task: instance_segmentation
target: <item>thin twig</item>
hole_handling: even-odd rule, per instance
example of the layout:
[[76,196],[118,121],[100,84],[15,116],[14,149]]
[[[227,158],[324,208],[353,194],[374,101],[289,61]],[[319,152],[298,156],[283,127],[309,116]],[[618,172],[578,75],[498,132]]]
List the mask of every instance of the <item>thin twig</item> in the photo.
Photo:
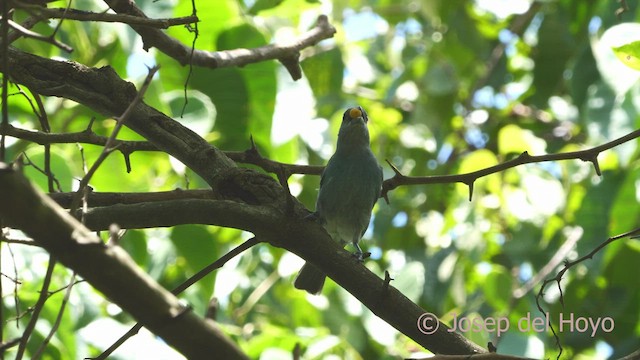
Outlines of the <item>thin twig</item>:
[[[26,29],[30,29],[36,25],[40,20],[38,18],[34,17],[29,17],[23,21],[20,25],[22,28]],[[22,32],[17,31],[13,31],[9,33],[7,41],[10,45],[12,43],[23,36]]]
[[11,20],[8,20],[9,25],[17,32],[23,36],[49,43],[69,53],[73,51],[72,47],[57,40],[52,36],[45,36],[36,32],[30,30],[15,22]]
[[21,338],[17,337],[19,338],[14,338],[6,342],[0,342],[0,358],[4,357],[3,356],[5,351],[19,344]]
[[54,334],[56,333],[62,320],[63,315],[69,300],[73,286],[76,282],[75,280],[76,276],[76,272],[73,272],[68,286],[66,290],[65,295],[61,304],[57,315],[53,325],[51,329],[46,337],[42,342],[40,346],[33,356],[32,359],[36,360],[40,358]]
[[[8,41],[9,27],[8,19],[9,13],[9,7],[6,1],[2,1],[1,9],[2,13],[2,18],[0,21],[0,30],[2,39],[2,43],[0,44],[2,53],[2,68],[7,70],[8,64],[8,49],[9,45]],[[8,123],[8,76],[6,71],[3,71],[2,79],[1,108],[0,112],[2,117],[0,127],[6,126]],[[3,293],[2,281],[0,281],[0,343],[4,342],[4,306],[2,300],[4,298]],[[0,162],[5,162],[5,136],[0,134]],[[4,225],[2,220],[0,217],[0,233]],[[0,352],[0,360],[4,359],[4,352]],[[0,243],[0,258],[2,258],[1,248],[2,247]],[[0,260],[0,268],[2,267],[2,261]]]
[[583,228],[577,227],[572,229],[568,235],[566,240],[547,263],[541,269],[535,276],[530,279],[522,286],[514,290],[512,296],[516,299],[522,298],[524,296],[557,267],[574,247],[583,235]]
[[145,79],[143,84],[135,97],[121,116],[117,120],[117,122],[110,136],[107,140],[103,150],[96,161],[92,165],[85,176],[81,180],[78,187],[77,195],[70,207],[72,214],[77,209],[82,198],[82,195],[90,180],[98,168],[113,150],[113,145],[120,130],[129,116],[132,114],[135,108],[141,101],[154,75],[159,68],[157,66],[149,69],[149,73]]
[[[485,65],[485,70],[483,76],[478,79],[469,93],[474,95],[476,91],[486,86],[489,81],[498,67],[500,61],[504,55],[507,44],[501,41],[498,41]],[[515,17],[514,18],[508,29],[514,36],[521,36],[528,27],[531,22],[542,6],[542,2],[538,1],[534,1],[526,12]],[[470,107],[473,96],[468,96],[465,107],[469,108]]]
[[[559,301],[561,305],[564,306],[564,298],[561,286],[561,280],[566,272],[573,267],[589,259],[592,259],[594,255],[614,241],[628,237],[632,237],[640,233],[640,228],[636,228],[636,229],[608,238],[587,254],[573,261],[566,260],[562,269],[557,273],[555,277],[546,279],[544,280],[536,297],[536,305],[539,311],[543,314],[546,314],[539,301],[544,297],[544,291],[547,285],[553,282],[556,282],[560,295]],[[553,326],[550,322],[549,326],[555,338],[559,351],[557,358],[559,360],[563,350],[560,340]]]
[[0,238],[0,242],[4,242],[10,244],[18,244],[22,245],[35,246],[39,247],[39,246],[35,241],[26,239],[15,239],[9,238],[3,237],[5,238]]
[[28,341],[34,329],[40,313],[44,307],[45,302],[49,298],[48,294],[48,290],[56,263],[56,260],[51,256],[50,256],[48,265],[38,299],[35,305],[30,319],[22,335],[15,359],[20,360],[24,355]]
[[[188,85],[190,80],[193,73],[193,57],[195,50],[196,42],[199,36],[198,23],[196,22],[193,27],[193,31],[194,35],[191,47],[189,63],[189,70],[184,85],[184,103],[181,112],[181,117],[183,116],[187,106],[188,102]],[[192,16],[197,17],[197,10],[195,0],[191,0],[192,10]],[[191,27],[186,27],[190,30],[191,30]]]
[[[26,159],[25,165],[33,167],[35,170],[48,177],[50,176],[45,169],[40,168],[40,167],[33,162],[31,160],[27,154],[22,152],[21,156],[25,159]],[[51,177],[53,178],[53,183],[56,185],[57,191],[62,191],[61,185],[58,179],[51,173]]]
[[[18,313],[20,312],[20,302],[18,294],[18,287],[21,283],[18,277],[18,271],[14,253],[11,246],[7,243],[7,248],[9,252],[12,262],[14,274],[15,279],[13,281],[15,285],[14,288],[14,300],[15,312]],[[16,328],[19,328],[19,321],[16,321]]]
[[66,0],[68,1],[67,6],[63,11],[61,18],[60,16],[60,21],[57,23],[55,28],[53,32],[49,37],[53,39],[58,32],[62,25],[66,17],[66,15],[69,11],[71,7],[72,0]]
[[[230,251],[192,276],[170,292],[176,296],[206,276],[213,271],[223,266],[230,260],[248,249],[263,241],[255,237],[252,237]],[[129,331],[123,335],[107,349],[93,360],[104,360],[110,355],[128,339],[138,333],[142,326],[140,323],[136,323]]]

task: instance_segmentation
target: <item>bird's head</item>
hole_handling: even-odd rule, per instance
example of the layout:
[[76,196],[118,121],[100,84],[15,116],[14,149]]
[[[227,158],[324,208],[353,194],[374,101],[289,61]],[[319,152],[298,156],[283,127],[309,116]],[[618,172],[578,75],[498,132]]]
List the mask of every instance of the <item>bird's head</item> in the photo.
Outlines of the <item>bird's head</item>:
[[367,128],[368,118],[367,114],[362,107],[358,106],[346,110],[344,114],[338,136],[338,147],[369,146],[369,133]]

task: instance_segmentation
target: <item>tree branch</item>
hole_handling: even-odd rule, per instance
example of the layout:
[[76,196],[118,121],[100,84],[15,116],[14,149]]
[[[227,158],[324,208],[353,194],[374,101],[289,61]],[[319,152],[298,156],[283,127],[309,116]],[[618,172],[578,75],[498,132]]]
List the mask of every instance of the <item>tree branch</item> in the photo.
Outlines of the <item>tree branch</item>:
[[[332,38],[336,31],[334,27],[329,24],[328,19],[325,15],[320,15],[315,27],[303,34],[295,41],[289,44],[269,45],[251,49],[237,49],[213,52],[194,49],[192,54],[192,49],[166,34],[160,30],[142,26],[132,25],[132,27],[142,38],[145,50],[154,47],[176,60],[183,66],[189,64],[196,66],[211,68],[238,67],[253,63],[276,59],[281,60],[295,81],[301,77],[298,60],[300,50],[312,46],[325,39]],[[126,0],[104,0],[116,13],[142,17],[147,17],[132,1]],[[291,65],[292,60],[296,66]]]
[[246,230],[274,246],[285,248],[316,265],[324,271],[341,286],[351,293],[373,312],[404,334],[433,352],[440,353],[470,354],[485,351],[478,346],[470,342],[457,333],[449,333],[445,324],[439,322],[438,330],[435,334],[427,335],[421,332],[417,324],[419,317],[426,312],[360,263],[354,260],[350,253],[331,240],[321,226],[316,223],[289,216],[266,205],[250,205],[228,200],[187,199],[134,204],[123,204],[89,209],[86,215],[86,224],[90,229],[95,231],[108,228],[111,223],[116,223],[123,228],[148,228],[170,226],[185,224],[205,224]]
[[173,18],[155,19],[125,14],[98,13],[76,9],[47,8],[41,6],[28,4],[21,1],[11,0],[16,8],[21,8],[40,19],[52,18],[53,19],[63,19],[82,21],[121,23],[131,25],[144,26],[161,29],[166,29],[173,26],[191,24],[199,21],[197,17],[192,15],[188,16]]
[[[221,267],[233,258],[248,249],[261,242],[257,238],[253,237],[239,245],[221,257],[192,276],[176,288],[171,291],[173,295],[178,295],[213,271]],[[106,350],[93,360],[99,360],[106,359],[119,347],[128,339],[138,333],[142,327],[142,323],[136,323],[131,329],[124,334]]]
[[[564,297],[560,283],[565,273],[573,267],[589,259],[592,259],[594,255],[611,243],[620,239],[629,237],[632,238],[640,233],[640,228],[636,228],[636,229],[608,238],[587,254],[573,261],[566,260],[562,269],[553,277],[544,280],[536,297],[536,305],[541,314],[545,313],[539,301],[544,297],[544,291],[547,285],[553,282],[556,282],[560,295],[559,301],[561,305],[564,306]],[[557,358],[559,360],[563,350],[559,337],[554,328],[552,323],[548,323],[556,341],[559,351]]]
[[[62,97],[76,101],[104,115],[112,117],[120,116],[134,99],[137,93],[135,88],[132,84],[121,79],[111,67],[91,68],[77,63],[52,60],[40,57],[9,47],[7,69],[0,69],[18,83],[23,84],[42,95]],[[217,182],[223,180],[219,177],[227,171],[236,168],[235,163],[216,148],[211,146],[197,134],[143,102],[136,106],[126,125],[153,143],[163,151],[171,154],[192,169],[199,169],[197,173],[215,189]]]
[[178,299],[156,283],[146,274],[142,272],[125,251],[116,246],[107,246],[74,218],[55,204],[52,200],[31,185],[26,178],[11,169],[5,164],[0,164],[0,196],[3,200],[0,204],[0,215],[9,226],[22,230],[39,243],[62,263],[75,271],[115,303],[131,314],[148,328],[189,358],[207,358],[214,353],[223,358],[243,359],[247,357],[211,322],[202,320],[180,303]]
[[[427,336],[418,329],[417,321],[425,311],[359,263],[354,261],[352,256],[331,239],[320,225],[300,220],[309,213],[303,205],[287,196],[281,186],[269,176],[247,169],[237,168],[234,162],[199,136],[165,115],[141,102],[134,110],[126,125],[146,138],[159,148],[180,160],[211,185],[216,201],[192,200],[181,204],[179,212],[167,202],[130,205],[117,205],[107,208],[90,209],[86,215],[87,227],[96,228],[105,220],[104,211],[111,211],[116,218],[109,218],[125,229],[134,217],[147,216],[146,225],[155,227],[168,226],[178,221],[210,223],[221,226],[244,229],[274,246],[285,248],[322,269],[341,286],[351,293],[374,313],[404,334],[433,352],[452,354],[472,354],[486,351],[458,334],[448,332],[441,322],[437,332]],[[70,62],[62,62],[38,57],[10,48],[8,72],[16,82],[24,84],[44,95],[64,97],[81,103],[108,116],[119,116],[137,94],[132,85],[119,78],[111,68],[94,69]],[[132,299],[131,294],[121,295]],[[293,207],[289,212],[288,204]]]
[[145,92],[158,68],[159,67],[152,67],[149,71],[139,91],[131,102],[123,112],[122,115],[117,118],[117,122],[110,136],[108,137],[103,149],[96,160],[89,169],[80,181],[78,185],[77,193],[71,204],[72,211],[76,209],[82,199],[82,195],[89,183],[89,182],[93,175],[108,156],[113,150],[113,145],[119,132],[126,121],[132,116],[133,110],[141,102]]
[[38,33],[30,30],[11,20],[8,20],[9,25],[14,31],[23,36],[31,38],[51,44],[69,53],[73,51],[73,48],[68,45],[61,42],[57,40],[52,36],[45,36]]
[[[47,144],[82,143],[102,146],[106,145],[108,138],[97,134],[89,128],[81,132],[65,133],[49,133],[38,131],[34,131],[17,128],[8,123],[6,126],[0,123],[0,135],[5,135],[24,140],[31,141],[42,145]],[[320,175],[324,169],[324,166],[316,165],[304,165],[290,164],[279,162],[263,157],[254,144],[250,148],[244,151],[224,151],[224,154],[232,160],[238,163],[251,164],[258,166],[268,172],[277,173],[283,170],[290,174]],[[146,141],[117,140],[113,141],[113,148],[127,156],[137,151],[161,151],[154,144]]]
[[415,185],[441,183],[453,183],[458,182],[463,183],[469,186],[469,199],[471,200],[473,188],[473,184],[478,178],[506,170],[524,164],[563,160],[577,159],[592,162],[597,174],[601,175],[597,157],[602,152],[624,143],[640,137],[640,130],[636,130],[628,134],[619,138],[595,147],[583,150],[563,153],[532,156],[525,151],[517,157],[513,159],[500,164],[469,173],[452,175],[436,176],[422,176],[412,177],[403,175],[394,165],[388,162],[395,172],[395,176],[384,181],[382,193],[383,198],[390,191],[401,185]]

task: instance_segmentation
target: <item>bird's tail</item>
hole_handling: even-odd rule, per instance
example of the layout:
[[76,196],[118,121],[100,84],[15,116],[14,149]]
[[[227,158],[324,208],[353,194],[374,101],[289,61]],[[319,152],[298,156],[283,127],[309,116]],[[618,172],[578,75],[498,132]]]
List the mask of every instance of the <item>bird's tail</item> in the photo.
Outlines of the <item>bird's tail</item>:
[[323,287],[325,280],[326,276],[323,272],[313,265],[309,263],[305,263],[301,269],[299,273],[294,282],[294,286],[298,289],[307,291],[311,294],[316,295],[320,293]]

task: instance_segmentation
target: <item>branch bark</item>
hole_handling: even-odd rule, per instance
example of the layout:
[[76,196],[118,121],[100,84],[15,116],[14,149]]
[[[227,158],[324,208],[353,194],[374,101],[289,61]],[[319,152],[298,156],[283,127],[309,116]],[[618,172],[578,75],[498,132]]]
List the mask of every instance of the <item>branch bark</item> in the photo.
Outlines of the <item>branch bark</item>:
[[0,196],[3,200],[0,204],[0,217],[4,220],[5,224],[24,231],[66,266],[74,270],[96,288],[183,354],[189,358],[208,358],[213,354],[219,354],[221,358],[242,359],[247,358],[213,323],[202,319],[180,303],[178,299],[143,272],[139,268],[124,250],[116,246],[107,246],[89,230],[56,204],[51,199],[31,185],[28,180],[5,164],[0,163]]
[[[212,52],[194,49],[193,54],[191,48],[172,38],[160,30],[142,26],[132,25],[132,27],[142,38],[145,50],[154,47],[176,60],[183,65],[191,64],[197,66],[212,68],[240,66],[263,61],[276,59],[280,60],[290,73],[295,81],[302,77],[298,61],[300,51],[305,48],[316,44],[322,40],[333,37],[336,31],[334,27],[329,24],[328,19],[324,14],[318,17],[316,26],[300,36],[297,40],[289,44],[273,44],[251,49],[237,49]],[[131,0],[104,0],[117,14],[126,14],[146,18],[145,14]]]
[[[160,149],[182,161],[211,185],[215,200],[190,200],[178,209],[165,202],[159,203],[113,206],[110,211],[118,210],[118,214],[146,214],[151,226],[168,226],[178,218],[189,212],[191,223],[203,221],[217,225],[244,229],[275,246],[287,249],[322,269],[341,286],[351,293],[373,312],[410,338],[435,353],[454,354],[473,354],[487,351],[458,334],[448,332],[446,326],[440,322],[438,331],[431,335],[422,334],[418,326],[418,319],[426,312],[354,259],[350,254],[330,239],[320,225],[302,220],[309,212],[271,177],[248,169],[240,169],[222,152],[177,122],[142,102],[134,110],[126,125],[146,138]],[[44,95],[63,97],[79,102],[107,116],[119,116],[128,106],[137,93],[131,84],[119,78],[111,68],[94,69],[70,62],[60,62],[27,54],[15,49],[9,49],[9,67],[4,69],[13,79]],[[127,217],[112,219],[127,225]],[[88,218],[87,224],[92,227],[98,226]]]

